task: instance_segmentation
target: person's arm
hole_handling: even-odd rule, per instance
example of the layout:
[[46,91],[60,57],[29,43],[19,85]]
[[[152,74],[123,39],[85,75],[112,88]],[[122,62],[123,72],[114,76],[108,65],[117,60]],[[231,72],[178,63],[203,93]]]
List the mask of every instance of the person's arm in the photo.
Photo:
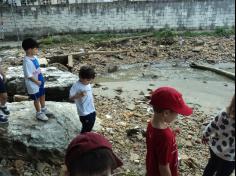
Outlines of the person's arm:
[[36,80],[33,74],[35,70],[34,65],[33,67],[31,62],[30,64],[31,61],[28,61],[24,60],[23,63],[23,67],[25,78],[26,78],[33,82],[37,85],[40,86],[42,84],[41,81],[40,82],[37,78]]
[[86,96],[86,92],[81,92],[74,95],[75,96],[70,96],[70,100],[75,101],[73,100],[80,99],[85,96]]
[[37,85],[40,86],[42,84],[41,81],[39,81],[33,77],[29,77],[31,78],[27,78],[29,79]]
[[70,95],[69,98],[72,102],[73,101],[77,99],[81,99],[82,97],[86,96],[86,92],[81,91],[77,84],[76,83],[71,87],[70,91]]
[[165,165],[159,165],[159,171],[161,176],[172,176],[171,171],[169,165],[169,164]]

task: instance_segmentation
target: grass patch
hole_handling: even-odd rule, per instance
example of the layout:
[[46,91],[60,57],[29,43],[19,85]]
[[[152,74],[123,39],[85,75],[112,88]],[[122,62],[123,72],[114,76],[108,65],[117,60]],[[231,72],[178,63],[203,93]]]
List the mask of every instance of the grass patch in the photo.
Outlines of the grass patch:
[[132,36],[143,35],[147,33],[139,33],[121,34],[114,34],[106,33],[102,33],[100,34],[76,34],[56,36],[51,36],[44,38],[40,39],[39,41],[41,45],[46,46],[60,44],[82,44],[89,43],[93,44],[105,41],[109,41],[109,40],[121,38],[126,37],[130,37]]
[[228,37],[232,35],[235,35],[235,28],[225,28],[221,27],[211,31],[176,31],[168,28],[160,29],[162,30],[146,33],[148,32],[130,33],[123,33],[119,34],[109,33],[87,34],[78,34],[64,35],[50,36],[43,38],[39,40],[42,47],[45,46],[47,47],[52,45],[65,44],[85,44],[89,43],[94,44],[101,42],[127,37],[138,36],[140,35],[153,34],[154,38],[160,41],[161,40],[168,44],[169,43],[173,43],[175,37],[181,36],[184,37],[194,37],[205,36],[224,37]]

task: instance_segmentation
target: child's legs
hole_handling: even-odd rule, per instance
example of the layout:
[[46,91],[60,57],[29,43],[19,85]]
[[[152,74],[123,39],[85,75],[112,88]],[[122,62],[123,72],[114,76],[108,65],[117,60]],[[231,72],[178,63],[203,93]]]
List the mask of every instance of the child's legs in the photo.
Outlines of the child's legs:
[[46,107],[45,106],[45,95],[44,95],[40,97],[40,103],[42,108]]
[[38,100],[34,100],[34,104],[36,111],[37,112],[41,112],[41,110],[40,101]]
[[30,95],[30,99],[34,101],[34,106],[36,110],[36,112],[39,112],[37,113],[41,112],[40,98],[38,93]]
[[8,98],[7,93],[0,93],[0,106],[5,106]]
[[235,162],[226,161],[222,159],[221,163],[222,164],[218,167],[216,176],[230,176],[233,172],[235,168]]
[[80,116],[80,120],[82,124],[82,128],[81,133],[90,132],[91,132],[95,123],[96,117],[96,112],[95,112],[93,113],[92,113],[86,116]]
[[217,168],[218,168],[220,163],[219,159],[210,148],[210,155],[211,155],[207,165],[204,171],[203,176],[214,176],[215,172],[216,174]]
[[42,87],[40,87],[39,92],[39,97],[40,103],[42,108],[45,108],[45,89]]
[[7,95],[6,87],[5,84],[1,78],[0,79],[0,106],[5,106],[6,103],[8,98]]

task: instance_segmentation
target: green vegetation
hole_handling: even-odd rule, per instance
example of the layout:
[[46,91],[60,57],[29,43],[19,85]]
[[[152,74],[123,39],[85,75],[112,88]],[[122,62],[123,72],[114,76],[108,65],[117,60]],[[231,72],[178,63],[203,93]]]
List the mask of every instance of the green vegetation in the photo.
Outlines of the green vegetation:
[[89,34],[77,34],[50,36],[41,39],[40,42],[42,46],[54,45],[61,44],[83,44],[88,43],[95,44],[101,42],[108,41],[121,38],[128,37],[144,35],[149,34],[153,34],[153,37],[160,41],[164,41],[164,44],[169,44],[173,43],[175,37],[181,36],[184,37],[196,37],[203,36],[224,37],[228,37],[232,35],[235,35],[235,29],[234,27],[230,28],[226,28],[220,27],[222,28],[216,28],[215,30],[207,31],[178,31],[171,29],[168,28],[162,29],[158,31],[154,31],[147,33],[148,32],[130,33],[123,33],[119,34],[111,33]]

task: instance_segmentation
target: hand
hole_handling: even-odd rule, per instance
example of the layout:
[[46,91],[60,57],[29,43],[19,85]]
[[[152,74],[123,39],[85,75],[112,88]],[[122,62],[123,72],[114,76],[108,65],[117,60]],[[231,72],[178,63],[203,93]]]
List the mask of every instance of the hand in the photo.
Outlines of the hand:
[[208,144],[209,140],[209,139],[203,136],[202,141],[203,144],[206,145]]
[[77,93],[75,97],[77,99],[79,99],[87,95],[86,91],[78,93]]
[[41,86],[42,82],[41,81],[37,81],[36,84],[39,86]]

